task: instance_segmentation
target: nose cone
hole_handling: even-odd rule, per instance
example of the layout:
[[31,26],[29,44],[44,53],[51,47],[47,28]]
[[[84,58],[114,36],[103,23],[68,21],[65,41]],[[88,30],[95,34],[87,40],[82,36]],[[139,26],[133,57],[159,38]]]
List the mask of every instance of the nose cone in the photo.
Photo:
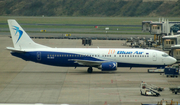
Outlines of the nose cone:
[[173,64],[177,62],[177,59],[176,59],[172,57],[172,62]]
[[177,60],[176,59],[172,57],[169,57],[165,59],[164,60],[165,65],[171,65],[177,62]]

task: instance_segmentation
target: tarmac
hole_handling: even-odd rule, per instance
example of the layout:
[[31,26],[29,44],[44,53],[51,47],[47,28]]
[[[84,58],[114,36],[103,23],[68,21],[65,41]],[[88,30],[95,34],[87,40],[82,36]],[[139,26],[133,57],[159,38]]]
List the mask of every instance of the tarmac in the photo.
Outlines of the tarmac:
[[[25,61],[19,58],[15,57],[10,54],[10,51],[6,50],[6,47],[13,47],[12,39],[7,36],[0,36],[0,103],[30,104],[42,103],[43,104],[65,104],[88,105],[140,105],[141,103],[152,104],[156,104],[163,99],[169,101],[171,100],[180,102],[180,92],[176,95],[169,90],[169,86],[170,87],[180,86],[180,77],[176,78],[168,78],[164,75],[160,75],[159,73],[147,73],[147,68],[132,68],[130,71],[130,68],[118,68],[118,70],[113,72],[102,72],[95,68],[92,74],[87,73],[87,67],[72,68],[74,67],[58,67],[45,65],[36,63],[29,61]],[[52,47],[73,48],[124,48],[128,46],[121,46],[126,41],[118,40],[92,40],[93,46],[83,46],[81,40],[59,39],[33,39],[35,42]],[[140,83],[143,81],[160,87],[164,87],[166,89],[164,91],[160,92],[161,96],[157,97],[153,96],[144,96],[140,95]]]

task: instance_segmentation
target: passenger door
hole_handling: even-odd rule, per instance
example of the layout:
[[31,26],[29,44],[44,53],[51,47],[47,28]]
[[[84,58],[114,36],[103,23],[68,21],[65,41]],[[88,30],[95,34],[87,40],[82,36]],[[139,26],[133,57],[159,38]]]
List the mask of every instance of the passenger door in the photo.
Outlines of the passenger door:
[[157,60],[157,56],[156,52],[153,52],[153,61],[156,61]]
[[37,52],[37,61],[40,61],[41,59],[41,52]]

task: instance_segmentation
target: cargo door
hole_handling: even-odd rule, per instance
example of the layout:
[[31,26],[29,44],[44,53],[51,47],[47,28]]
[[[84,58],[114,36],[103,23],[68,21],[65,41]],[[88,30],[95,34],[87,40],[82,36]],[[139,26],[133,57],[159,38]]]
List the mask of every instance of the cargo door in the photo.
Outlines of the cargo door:
[[157,59],[157,55],[154,51],[153,53],[153,61],[156,61]]
[[41,59],[41,52],[37,52],[37,61],[40,61]]

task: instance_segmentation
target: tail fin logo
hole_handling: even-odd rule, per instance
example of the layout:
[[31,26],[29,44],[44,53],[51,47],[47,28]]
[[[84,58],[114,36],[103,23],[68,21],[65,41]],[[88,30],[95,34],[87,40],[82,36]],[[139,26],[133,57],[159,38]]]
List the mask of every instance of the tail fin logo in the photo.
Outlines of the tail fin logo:
[[18,32],[19,34],[19,36],[16,43],[19,41],[22,36],[23,32],[23,31],[19,29],[20,28],[16,26],[12,26],[15,28],[12,29],[16,30],[15,36]]

